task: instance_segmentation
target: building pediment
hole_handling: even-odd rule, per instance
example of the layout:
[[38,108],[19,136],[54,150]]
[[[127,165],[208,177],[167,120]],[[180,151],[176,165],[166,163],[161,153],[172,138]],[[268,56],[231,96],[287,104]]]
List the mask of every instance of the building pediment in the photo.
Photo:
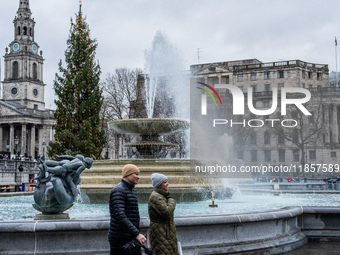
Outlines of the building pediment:
[[208,64],[196,65],[195,68],[196,70],[194,71],[196,75],[206,75],[212,73],[218,73],[229,72],[229,70],[228,66],[224,66],[223,63],[215,63],[213,64]]
[[17,116],[24,115],[24,113],[18,109],[13,106],[10,105],[3,101],[0,101],[0,117],[7,116]]

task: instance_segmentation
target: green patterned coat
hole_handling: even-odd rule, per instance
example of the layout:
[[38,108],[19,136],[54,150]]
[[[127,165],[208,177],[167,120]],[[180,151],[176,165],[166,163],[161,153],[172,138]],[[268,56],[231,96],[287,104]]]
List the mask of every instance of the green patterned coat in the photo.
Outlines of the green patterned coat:
[[150,219],[150,226],[148,231],[150,240],[151,246],[153,250],[156,255],[179,255],[177,243],[176,230],[174,220],[174,212],[176,204],[175,200],[171,198],[168,198],[169,192],[159,188],[156,188],[152,193],[149,199],[148,206],[149,215]]

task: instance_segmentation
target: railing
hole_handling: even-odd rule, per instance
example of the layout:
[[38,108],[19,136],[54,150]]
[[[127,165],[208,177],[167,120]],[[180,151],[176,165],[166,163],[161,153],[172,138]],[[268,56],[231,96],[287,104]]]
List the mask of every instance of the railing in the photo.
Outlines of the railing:
[[38,169],[39,162],[31,161],[12,160],[0,160],[0,172],[13,172],[17,171],[18,168],[21,164],[23,167],[23,172],[33,172],[38,173],[39,171],[39,167]]
[[322,64],[317,64],[309,63],[298,60],[290,60],[286,61],[273,62],[256,64],[242,65],[236,65],[232,68],[235,70],[255,69],[268,67],[273,68],[277,67],[278,68],[286,67],[291,66],[295,66],[306,67],[321,70],[328,71],[328,65]]

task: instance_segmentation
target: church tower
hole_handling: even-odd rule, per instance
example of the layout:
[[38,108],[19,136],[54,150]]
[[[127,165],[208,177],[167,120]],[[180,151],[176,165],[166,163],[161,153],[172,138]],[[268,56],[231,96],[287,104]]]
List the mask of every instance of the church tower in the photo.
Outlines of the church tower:
[[29,5],[29,0],[19,0],[19,6],[16,17],[14,19],[14,40],[9,44],[9,48],[6,47],[6,52],[4,56],[4,67],[3,96],[3,100],[18,103],[25,107],[37,110],[45,110],[44,96],[43,69],[43,62],[42,51],[39,52],[39,45],[35,42],[34,37],[35,33],[34,29],[35,25],[35,21],[31,17],[32,14]]

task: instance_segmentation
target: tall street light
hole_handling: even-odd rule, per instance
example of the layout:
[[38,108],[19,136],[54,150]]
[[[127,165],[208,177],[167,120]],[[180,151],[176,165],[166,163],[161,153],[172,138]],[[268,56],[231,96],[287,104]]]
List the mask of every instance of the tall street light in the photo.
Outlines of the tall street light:
[[18,140],[17,135],[15,139],[14,139],[16,147],[15,149],[16,151],[16,155],[18,153],[17,148],[18,142],[19,144],[19,138]]

